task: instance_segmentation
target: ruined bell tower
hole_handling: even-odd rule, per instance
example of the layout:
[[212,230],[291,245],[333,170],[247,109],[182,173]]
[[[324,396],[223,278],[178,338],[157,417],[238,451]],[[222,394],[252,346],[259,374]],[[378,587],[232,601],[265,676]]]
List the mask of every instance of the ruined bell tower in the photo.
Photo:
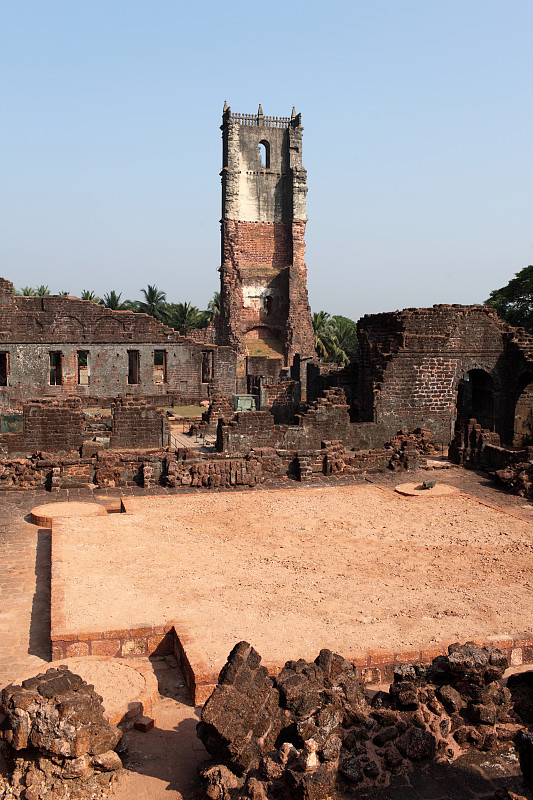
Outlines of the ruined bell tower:
[[225,103],[221,128],[223,143],[221,246],[221,286],[220,343],[237,348],[242,375],[251,356],[282,359],[284,367],[291,367],[295,357],[309,358],[314,356],[314,340],[307,293],[304,237],[306,222],[306,171],[302,165],[302,117],[293,110],[291,117],[265,117],[260,106],[257,114],[234,114]]

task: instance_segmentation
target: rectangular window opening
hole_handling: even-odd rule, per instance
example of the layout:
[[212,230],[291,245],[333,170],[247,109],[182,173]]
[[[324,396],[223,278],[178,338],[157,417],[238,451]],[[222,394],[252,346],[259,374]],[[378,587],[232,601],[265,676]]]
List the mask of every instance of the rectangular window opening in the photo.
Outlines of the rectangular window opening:
[[79,385],[89,385],[89,351],[77,351],[78,377],[77,381]]
[[128,384],[140,384],[140,354],[138,350],[132,350],[128,352]]
[[163,383],[167,382],[167,354],[165,350],[154,350],[153,359],[153,379],[154,383]]
[[56,385],[62,385],[63,381],[62,370],[62,351],[52,351],[49,353],[50,373],[49,382],[51,386]]
[[213,351],[203,351],[202,354],[202,372],[201,383],[208,383],[212,382],[214,374],[213,359]]
[[0,386],[8,386],[8,352],[0,352]]

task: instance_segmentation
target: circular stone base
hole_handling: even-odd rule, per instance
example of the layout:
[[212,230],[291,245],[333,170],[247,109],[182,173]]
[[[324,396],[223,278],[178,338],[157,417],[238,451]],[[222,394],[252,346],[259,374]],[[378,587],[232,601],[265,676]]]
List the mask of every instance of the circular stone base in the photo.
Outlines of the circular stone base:
[[395,491],[400,494],[405,496],[420,497],[444,497],[460,493],[460,489],[454,486],[438,483],[434,487],[427,489],[422,488],[422,483],[405,483],[395,487]]
[[144,714],[153,716],[153,711],[158,689],[157,680],[150,664],[140,664],[105,656],[87,656],[63,659],[45,664],[16,680],[15,684],[20,685],[23,680],[45,672],[47,669],[65,666],[72,672],[80,676],[85,682],[94,686],[96,692],[102,696],[106,719],[113,725],[124,724],[131,725]]
[[51,528],[54,519],[65,517],[82,517],[106,514],[107,512],[105,506],[96,503],[86,502],[74,502],[54,502],[38,506],[32,509],[30,513],[31,522],[42,527]]

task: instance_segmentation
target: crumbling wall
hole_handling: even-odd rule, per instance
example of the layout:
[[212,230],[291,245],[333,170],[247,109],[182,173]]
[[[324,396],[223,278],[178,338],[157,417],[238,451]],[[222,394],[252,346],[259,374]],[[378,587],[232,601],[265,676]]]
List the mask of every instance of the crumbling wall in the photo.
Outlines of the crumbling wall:
[[352,363],[344,367],[340,367],[333,363],[311,362],[306,364],[307,382],[307,401],[317,400],[327,389],[338,388],[343,390],[352,413],[354,421],[358,421],[358,399],[357,395],[358,369],[357,363]]
[[169,424],[166,414],[141,398],[134,398],[130,396],[122,396],[116,398],[111,407],[112,411],[112,430],[110,440],[111,448],[160,448],[170,445],[170,431]]
[[216,387],[211,394],[210,402],[206,411],[202,413],[202,417],[201,421],[193,420],[191,427],[191,431],[202,431],[206,433],[216,434],[219,418],[230,420],[229,419],[233,418],[234,414],[230,396],[221,392]]
[[275,425],[274,418],[270,412],[266,411],[259,412],[237,412],[232,420],[219,419],[217,431],[217,438],[216,447],[219,452],[232,453],[246,452],[254,447],[268,447],[277,448],[282,447],[283,437],[287,426]]
[[64,453],[79,449],[82,444],[83,417],[80,400],[76,396],[59,400],[48,399],[32,400],[23,405],[23,432],[16,434],[0,434],[0,446],[7,455],[25,455],[44,451],[56,453]]
[[95,484],[102,487],[163,485],[173,487],[230,488],[236,486],[254,486],[269,478],[290,477],[304,481],[320,475],[348,475],[391,468],[398,469],[416,469],[420,463],[417,451],[395,451],[391,448],[357,451],[345,451],[341,442],[327,441],[317,450],[302,449],[298,450],[277,449],[267,446],[254,448],[245,453],[228,454],[224,453],[208,454],[185,448],[176,451],[164,450],[144,450],[138,451],[97,449],[90,452],[90,447],[81,457],[77,451],[64,456],[40,452],[29,457],[0,459],[0,489],[17,489],[40,488],[54,489],[79,487]]
[[515,405],[526,376],[532,373],[533,337],[499,320],[494,309],[482,306],[437,305],[427,309],[407,309],[390,313],[367,315],[358,322],[359,354],[359,396],[361,419],[385,424],[391,435],[400,428],[430,428],[438,441],[450,442],[456,420],[459,382],[464,375],[472,370],[482,370],[493,389],[493,427],[504,443],[513,443]]
[[[7,385],[0,387],[0,401],[5,405],[44,395],[54,397],[73,394],[89,398],[111,398],[124,393],[145,396],[169,396],[183,402],[197,402],[208,398],[211,386],[216,381],[221,391],[231,393],[235,391],[236,355],[231,349],[185,337],[148,315],[129,311],[114,311],[91,302],[63,296],[13,297],[13,285],[1,278],[0,289],[0,352],[7,354],[8,372]],[[51,375],[50,353],[60,353],[60,378]],[[212,368],[208,377],[202,367],[206,353],[211,355]],[[163,368],[154,363],[154,351],[164,352]],[[139,365],[134,376],[130,370],[130,352]],[[80,352],[83,364],[87,358],[87,367],[80,368]]]
[[244,452],[253,447],[272,447],[278,449],[299,450],[320,449],[322,442],[326,440],[342,440],[346,448],[353,448],[357,450],[380,449],[391,435],[386,425],[373,423],[351,423],[348,406],[342,388],[333,388],[325,391],[323,396],[308,404],[305,411],[295,416],[296,425],[276,424],[274,416],[269,411],[255,412],[240,412],[231,420],[219,423],[217,435],[217,450],[231,453]]

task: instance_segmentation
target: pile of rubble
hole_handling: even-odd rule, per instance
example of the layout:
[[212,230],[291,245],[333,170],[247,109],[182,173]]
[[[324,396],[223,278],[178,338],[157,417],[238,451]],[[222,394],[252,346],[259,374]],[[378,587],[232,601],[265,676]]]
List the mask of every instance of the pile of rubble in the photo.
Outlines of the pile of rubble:
[[528,499],[533,499],[533,461],[528,461],[514,464],[510,464],[506,467],[493,473],[497,480],[504,485],[507,490]]
[[282,800],[312,800],[358,792],[371,787],[387,787],[393,776],[408,773],[422,764],[439,758],[452,760],[469,748],[490,751],[522,734],[526,753],[528,735],[514,713],[510,690],[498,683],[508,665],[505,655],[494,647],[480,648],[471,643],[450,646],[448,655],[436,658],[430,666],[397,666],[389,692],[379,692],[368,702],[353,664],[328,650],[322,650],[314,662],[288,661],[278,677],[271,678],[256,651],[244,641],[233,649],[219,679],[219,683],[203,710],[197,733],[214,760],[201,770],[204,797],[217,800],[278,798]]
[[441,455],[441,450],[437,444],[430,429],[417,428],[413,431],[401,430],[390,440],[386,442],[385,447],[392,447],[397,452],[404,450],[416,450],[420,455],[437,456]]
[[123,766],[115,748],[123,734],[105,719],[101,698],[89,684],[63,666],[14,685],[4,688],[0,696],[0,760],[4,762],[4,769],[0,770],[0,797],[22,798],[32,800],[51,797],[55,800],[104,796],[112,774]]

